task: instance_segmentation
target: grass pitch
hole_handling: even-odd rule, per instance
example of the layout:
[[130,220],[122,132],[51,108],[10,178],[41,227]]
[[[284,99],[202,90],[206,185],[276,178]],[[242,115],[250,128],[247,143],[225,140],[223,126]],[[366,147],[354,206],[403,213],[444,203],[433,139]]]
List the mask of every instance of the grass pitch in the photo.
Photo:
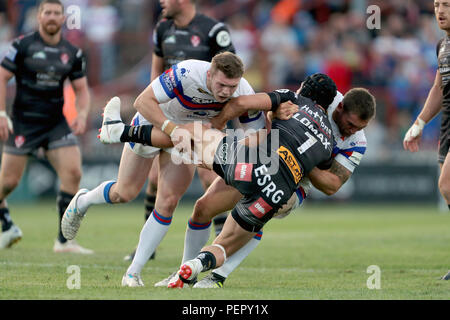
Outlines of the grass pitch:
[[[121,288],[121,279],[129,264],[122,258],[136,246],[143,221],[143,205],[139,200],[131,204],[112,206],[92,206],[82,225],[77,239],[83,246],[96,250],[94,255],[55,254],[52,250],[57,228],[57,215],[53,201],[26,205],[11,203],[10,208],[13,219],[24,233],[24,238],[10,249],[0,251],[0,299],[34,299],[55,300],[59,299],[154,300],[237,300],[368,299],[450,299],[450,282],[438,279],[450,269],[450,214],[438,212],[434,207],[408,206],[351,206],[339,204],[327,205],[307,204],[283,220],[273,219],[266,225],[261,243],[257,248],[226,281],[224,289],[204,290],[199,289],[177,290],[154,288],[153,284],[177,269],[181,260],[185,227],[193,205],[182,202],[176,211],[169,231],[156,253],[156,259],[148,262],[142,273],[145,288]],[[66,284],[71,274],[66,272],[71,265],[79,266],[81,273],[81,289],[69,289]],[[369,289],[366,284],[373,273],[367,273],[368,266],[377,265],[380,270],[380,289]]]

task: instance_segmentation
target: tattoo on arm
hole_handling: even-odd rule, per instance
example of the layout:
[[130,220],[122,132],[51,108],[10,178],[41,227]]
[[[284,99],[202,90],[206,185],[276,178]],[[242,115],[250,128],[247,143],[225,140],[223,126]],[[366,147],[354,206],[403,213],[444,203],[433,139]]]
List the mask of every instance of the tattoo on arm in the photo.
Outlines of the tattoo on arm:
[[335,175],[341,180],[342,184],[343,184],[348,180],[351,175],[351,172],[335,160],[333,160],[331,168],[328,170]]

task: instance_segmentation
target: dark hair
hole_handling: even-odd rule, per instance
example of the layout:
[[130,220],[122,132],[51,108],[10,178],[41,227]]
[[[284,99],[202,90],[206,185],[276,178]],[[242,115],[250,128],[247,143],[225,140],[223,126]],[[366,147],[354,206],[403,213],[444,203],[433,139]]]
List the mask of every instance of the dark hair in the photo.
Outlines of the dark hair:
[[346,93],[342,101],[344,112],[353,113],[357,115],[362,120],[370,120],[375,115],[376,111],[376,102],[375,98],[367,89],[363,88],[353,88]]
[[39,13],[42,10],[44,5],[47,4],[57,4],[61,6],[63,12],[64,14],[64,6],[60,0],[42,0],[39,5]]
[[324,74],[320,73],[315,73],[315,74],[308,76],[303,83],[300,95],[311,99],[324,108],[327,109],[328,107],[333,101],[336,95],[337,91],[336,85],[332,79],[328,76]]
[[223,52],[214,56],[212,60],[211,67],[211,73],[215,73],[218,70],[222,71],[227,78],[231,79],[242,78],[244,71],[244,66],[242,61],[236,54],[229,52]]

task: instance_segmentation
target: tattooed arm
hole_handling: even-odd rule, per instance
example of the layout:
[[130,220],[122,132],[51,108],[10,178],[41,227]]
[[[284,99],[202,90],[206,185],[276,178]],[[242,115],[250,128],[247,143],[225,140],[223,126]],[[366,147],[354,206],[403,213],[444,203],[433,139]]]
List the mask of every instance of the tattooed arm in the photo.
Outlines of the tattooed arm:
[[344,183],[348,180],[352,173],[352,172],[347,169],[335,160],[333,160],[331,168],[327,170],[322,170],[315,168],[309,173],[309,177],[313,185],[319,190],[323,192],[328,195],[332,195],[338,191]]

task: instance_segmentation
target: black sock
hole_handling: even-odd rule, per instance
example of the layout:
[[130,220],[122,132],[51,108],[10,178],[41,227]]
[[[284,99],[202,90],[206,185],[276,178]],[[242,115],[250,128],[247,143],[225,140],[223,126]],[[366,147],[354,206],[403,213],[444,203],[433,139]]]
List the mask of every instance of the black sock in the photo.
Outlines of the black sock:
[[133,126],[125,125],[125,127],[120,139],[121,142],[129,142],[140,143],[142,144],[151,146],[151,134],[153,127],[153,125],[145,125]]
[[145,222],[148,219],[154,209],[156,198],[156,196],[147,194],[146,193],[144,201],[145,211]]
[[202,263],[203,267],[203,268],[202,272],[210,270],[215,268],[216,264],[216,259],[214,255],[211,252],[207,251],[201,251],[197,257]]
[[58,238],[59,242],[64,243],[68,240],[63,236],[61,229],[61,221],[65,211],[67,208],[74,195],[61,191],[60,190],[57,196],[57,208],[59,216],[58,233]]
[[227,218],[227,214],[220,214],[220,215],[213,218],[213,222],[215,230],[215,234],[217,237],[222,230],[224,224]]
[[0,208],[0,220],[2,227],[2,232],[9,230],[9,229],[13,224],[13,222],[10,216],[8,208]]
[[450,204],[448,204],[448,207],[450,211]]

